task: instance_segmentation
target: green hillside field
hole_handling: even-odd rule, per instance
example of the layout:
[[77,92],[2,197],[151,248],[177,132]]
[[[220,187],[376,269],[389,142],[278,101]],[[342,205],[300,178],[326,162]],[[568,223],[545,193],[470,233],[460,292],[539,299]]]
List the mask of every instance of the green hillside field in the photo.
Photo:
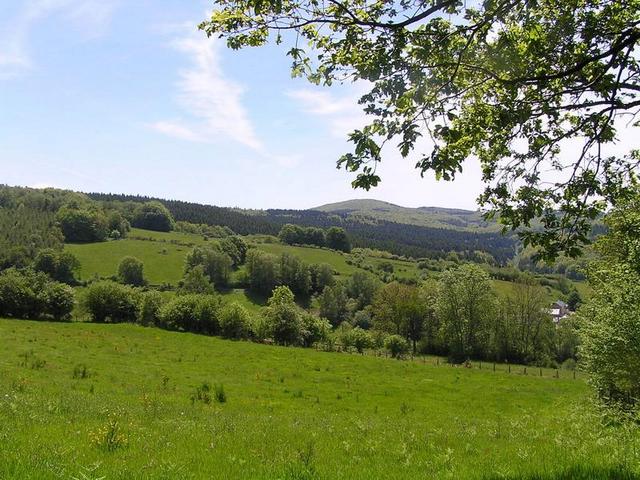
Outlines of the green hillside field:
[[0,320],[0,478],[15,479],[299,479],[405,479],[420,478],[511,479],[633,479],[638,478],[640,442],[637,431],[605,427],[591,414],[587,384],[563,372],[560,378],[447,366],[428,363],[236,342],[128,325],[108,325]]
[[81,263],[80,278],[85,281],[95,276],[108,277],[116,275],[119,262],[126,256],[133,256],[143,261],[145,278],[152,284],[156,285],[167,283],[175,285],[182,277],[185,257],[191,247],[164,242],[130,239],[84,244],[66,244],[65,248],[76,256]]
[[[145,278],[153,285],[169,284],[175,286],[182,277],[185,256],[193,246],[214,242],[215,240],[205,241],[202,236],[177,232],[166,233],[132,229],[130,238],[121,240],[86,244],[68,244],[64,247],[76,256],[81,263],[80,278],[85,281],[96,277],[107,278],[116,275],[119,262],[126,256],[138,257],[144,264]],[[261,250],[277,255],[287,252],[297,256],[306,263],[328,263],[339,276],[348,276],[357,271],[365,271],[348,263],[348,256],[340,252],[320,248],[285,245],[272,240],[267,243],[251,236],[246,238]],[[367,256],[364,262],[377,270],[382,263],[391,263],[394,267],[394,274],[400,278],[420,278],[421,273],[415,262]],[[264,299],[255,297],[238,289],[227,293],[230,299],[238,301],[255,312],[264,304]],[[514,283],[494,279],[494,286],[498,295],[507,295],[512,291]],[[562,297],[562,292],[547,287],[550,302]],[[589,294],[585,283],[579,282],[575,284],[584,297]],[[233,274],[233,278],[237,278],[243,271],[243,267]],[[437,276],[439,272],[428,272],[429,276]]]

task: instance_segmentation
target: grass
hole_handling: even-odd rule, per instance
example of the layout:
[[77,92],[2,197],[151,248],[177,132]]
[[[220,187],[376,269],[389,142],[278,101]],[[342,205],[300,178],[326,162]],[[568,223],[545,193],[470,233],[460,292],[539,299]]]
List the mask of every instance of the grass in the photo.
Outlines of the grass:
[[403,278],[407,279],[414,278],[420,278],[421,271],[418,268],[416,262],[402,260],[388,259],[367,256],[365,258],[365,262],[372,265],[378,272],[381,264],[390,263],[394,268],[393,273],[399,278]]
[[[64,247],[76,255],[81,263],[80,279],[88,280],[96,276],[106,278],[116,275],[119,262],[124,257],[130,255],[138,258],[143,261],[145,278],[153,285],[167,284],[176,285],[182,277],[185,256],[191,248],[189,245],[198,245],[215,242],[215,240],[205,241],[202,236],[177,232],[156,232],[137,229],[132,229],[130,238],[123,240],[89,244],[69,244]],[[292,246],[275,243],[256,243],[257,248],[275,254],[287,252],[297,256],[303,261],[309,263],[327,263],[341,276],[348,276],[361,269],[347,263],[345,255],[331,250],[310,247]],[[366,256],[365,262],[377,270],[380,264],[388,262],[394,266],[394,274],[401,279],[420,278],[422,273],[414,262]],[[261,299],[241,290],[232,290],[231,297],[253,311],[257,311],[265,302]],[[504,296],[513,292],[514,283],[494,279],[493,284],[497,295]],[[547,287],[549,302],[565,297],[560,291]],[[589,295],[588,286],[583,282],[574,282],[584,299]],[[244,266],[232,274],[232,280],[237,280],[243,273]],[[255,241],[260,241],[259,236],[246,237]]]
[[181,243],[187,245],[205,245],[212,242],[216,240],[205,240],[203,236],[194,234],[171,231],[173,232],[159,232],[134,228],[133,227],[129,233],[128,238],[135,239],[151,240],[165,242]]
[[267,252],[278,255],[287,252],[297,256],[303,261],[307,263],[326,263],[332,266],[335,272],[341,275],[350,275],[357,271],[357,267],[347,264],[344,255],[338,252],[326,249],[307,247],[293,246],[275,243],[265,243],[256,245],[258,248]]
[[0,319],[0,478],[23,479],[91,478],[126,479],[216,479],[239,478],[274,479],[400,479],[405,478],[548,479],[640,478],[640,440],[637,432],[602,427],[590,414],[587,385],[581,380],[529,376],[356,355],[328,353],[239,342],[128,325],[65,324]]
[[243,289],[234,289],[223,293],[226,303],[236,302],[245,307],[250,313],[255,314],[259,313],[262,307],[266,305],[267,298],[256,294],[253,294],[247,290]]
[[87,244],[65,244],[65,249],[76,255],[81,264],[80,276],[81,280],[88,280],[95,276],[106,277],[116,275],[119,262],[126,256],[133,256],[141,260],[144,265],[144,276],[152,284],[158,285],[164,283],[176,284],[181,279],[183,270],[185,257],[191,247],[160,242],[129,239]]

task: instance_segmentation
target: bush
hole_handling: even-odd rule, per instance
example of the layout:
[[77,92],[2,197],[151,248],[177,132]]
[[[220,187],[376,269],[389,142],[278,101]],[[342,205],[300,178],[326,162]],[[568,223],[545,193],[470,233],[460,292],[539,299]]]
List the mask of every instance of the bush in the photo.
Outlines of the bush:
[[162,203],[155,201],[151,201],[138,206],[134,213],[132,223],[133,227],[149,230],[167,232],[173,230],[175,226],[174,220],[167,208]]
[[140,302],[139,321],[141,324],[146,326],[157,325],[161,322],[159,316],[160,310],[165,301],[164,297],[157,291],[151,290],[143,294]]
[[98,242],[106,240],[108,232],[107,220],[101,212],[69,206],[65,206],[60,209],[56,215],[56,219],[60,225],[62,231],[66,242],[84,243],[93,242]]
[[80,263],[76,257],[69,252],[58,252],[52,249],[45,249],[38,252],[34,260],[33,265],[34,270],[42,272],[46,274],[54,280],[72,285],[76,285],[77,281],[75,275],[80,267]]
[[265,329],[270,335],[276,343],[284,345],[298,345],[303,342],[302,333],[302,322],[299,308],[295,303],[293,294],[289,288],[285,286],[275,287],[272,295],[268,301],[268,305],[265,316]]
[[31,270],[20,271],[12,268],[0,273],[0,315],[17,318],[38,319],[50,316],[57,320],[69,318],[74,305],[74,291],[69,286],[53,281],[44,273]]
[[356,349],[358,353],[363,353],[366,348],[370,348],[373,344],[373,341],[370,334],[366,331],[359,327],[355,327],[347,334],[345,339],[348,345]]
[[205,273],[203,265],[196,265],[185,273],[179,288],[179,293],[184,294],[211,294],[215,293],[214,285]]
[[142,286],[146,283],[143,274],[143,262],[133,256],[127,256],[122,259],[118,268],[118,278],[121,283],[133,286]]
[[248,337],[251,329],[251,319],[249,314],[243,306],[235,302],[233,302],[223,307],[219,315],[220,331],[221,335],[226,338],[237,339]]
[[215,384],[214,387],[214,397],[218,403],[224,403],[227,401],[227,397],[226,393],[222,384]]
[[93,322],[103,323],[133,322],[137,321],[139,294],[132,287],[122,285],[112,281],[105,281],[92,284],[87,290],[82,301],[82,306],[84,310],[90,317]]
[[219,288],[223,288],[228,285],[233,262],[230,256],[225,253],[220,251],[215,248],[196,246],[187,255],[185,259],[185,279],[190,271],[198,266],[202,266],[204,272],[214,286]]
[[331,331],[331,324],[327,319],[321,318],[306,312],[302,312],[301,316],[302,334],[302,338],[304,346],[309,347],[317,343],[323,343],[329,338]]
[[204,295],[190,294],[177,297],[163,306],[159,311],[160,325],[166,328],[191,332],[195,333],[216,334],[219,330],[219,323],[218,319],[220,311],[221,303],[219,296],[215,295]]
[[386,350],[391,354],[392,358],[401,358],[408,352],[410,347],[408,342],[402,337],[398,335],[390,335],[385,339],[384,344]]
[[41,273],[40,274],[30,271],[21,271],[11,268],[0,273],[0,315],[18,318],[34,319],[41,316],[45,310],[45,300],[42,294],[44,286],[47,282],[47,276]]
[[366,310],[360,310],[354,313],[351,323],[355,327],[359,327],[364,330],[369,330],[373,324],[370,313]]
[[70,318],[75,304],[74,290],[69,286],[65,284],[56,282],[51,282],[46,286],[45,293],[46,312],[56,320],[66,320]]
[[589,376],[590,382],[603,402],[610,405],[626,408],[638,407],[640,399],[640,342],[640,274],[625,268],[611,268],[605,273],[598,271],[599,276],[594,283],[594,292],[591,298],[581,306],[578,314],[579,331],[582,342],[579,351],[582,365]]

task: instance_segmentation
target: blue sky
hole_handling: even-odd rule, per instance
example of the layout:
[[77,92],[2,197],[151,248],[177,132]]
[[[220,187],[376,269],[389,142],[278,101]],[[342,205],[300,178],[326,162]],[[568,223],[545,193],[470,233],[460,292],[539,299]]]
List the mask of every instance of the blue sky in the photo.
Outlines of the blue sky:
[[350,188],[351,174],[335,168],[335,160],[348,149],[346,133],[365,122],[355,102],[361,85],[315,88],[303,79],[291,79],[285,45],[231,52],[220,42],[209,40],[195,28],[213,6],[212,2],[195,0],[0,0],[0,182],[13,185],[50,186],[86,191],[136,193],[227,206],[258,208],[306,208],[349,198],[376,198],[408,206],[429,205],[475,209],[475,199],[482,189],[478,167],[469,161],[464,174],[455,183],[437,182],[432,178],[421,179],[413,167],[415,160],[402,160],[390,149],[380,170],[384,182],[370,193]]

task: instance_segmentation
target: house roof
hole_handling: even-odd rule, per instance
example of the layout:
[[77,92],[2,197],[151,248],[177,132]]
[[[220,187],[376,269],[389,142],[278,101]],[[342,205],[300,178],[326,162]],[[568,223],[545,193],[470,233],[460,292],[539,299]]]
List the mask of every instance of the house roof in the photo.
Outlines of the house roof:
[[557,300],[554,304],[559,306],[561,308],[566,308],[568,305],[564,302],[560,300]]

